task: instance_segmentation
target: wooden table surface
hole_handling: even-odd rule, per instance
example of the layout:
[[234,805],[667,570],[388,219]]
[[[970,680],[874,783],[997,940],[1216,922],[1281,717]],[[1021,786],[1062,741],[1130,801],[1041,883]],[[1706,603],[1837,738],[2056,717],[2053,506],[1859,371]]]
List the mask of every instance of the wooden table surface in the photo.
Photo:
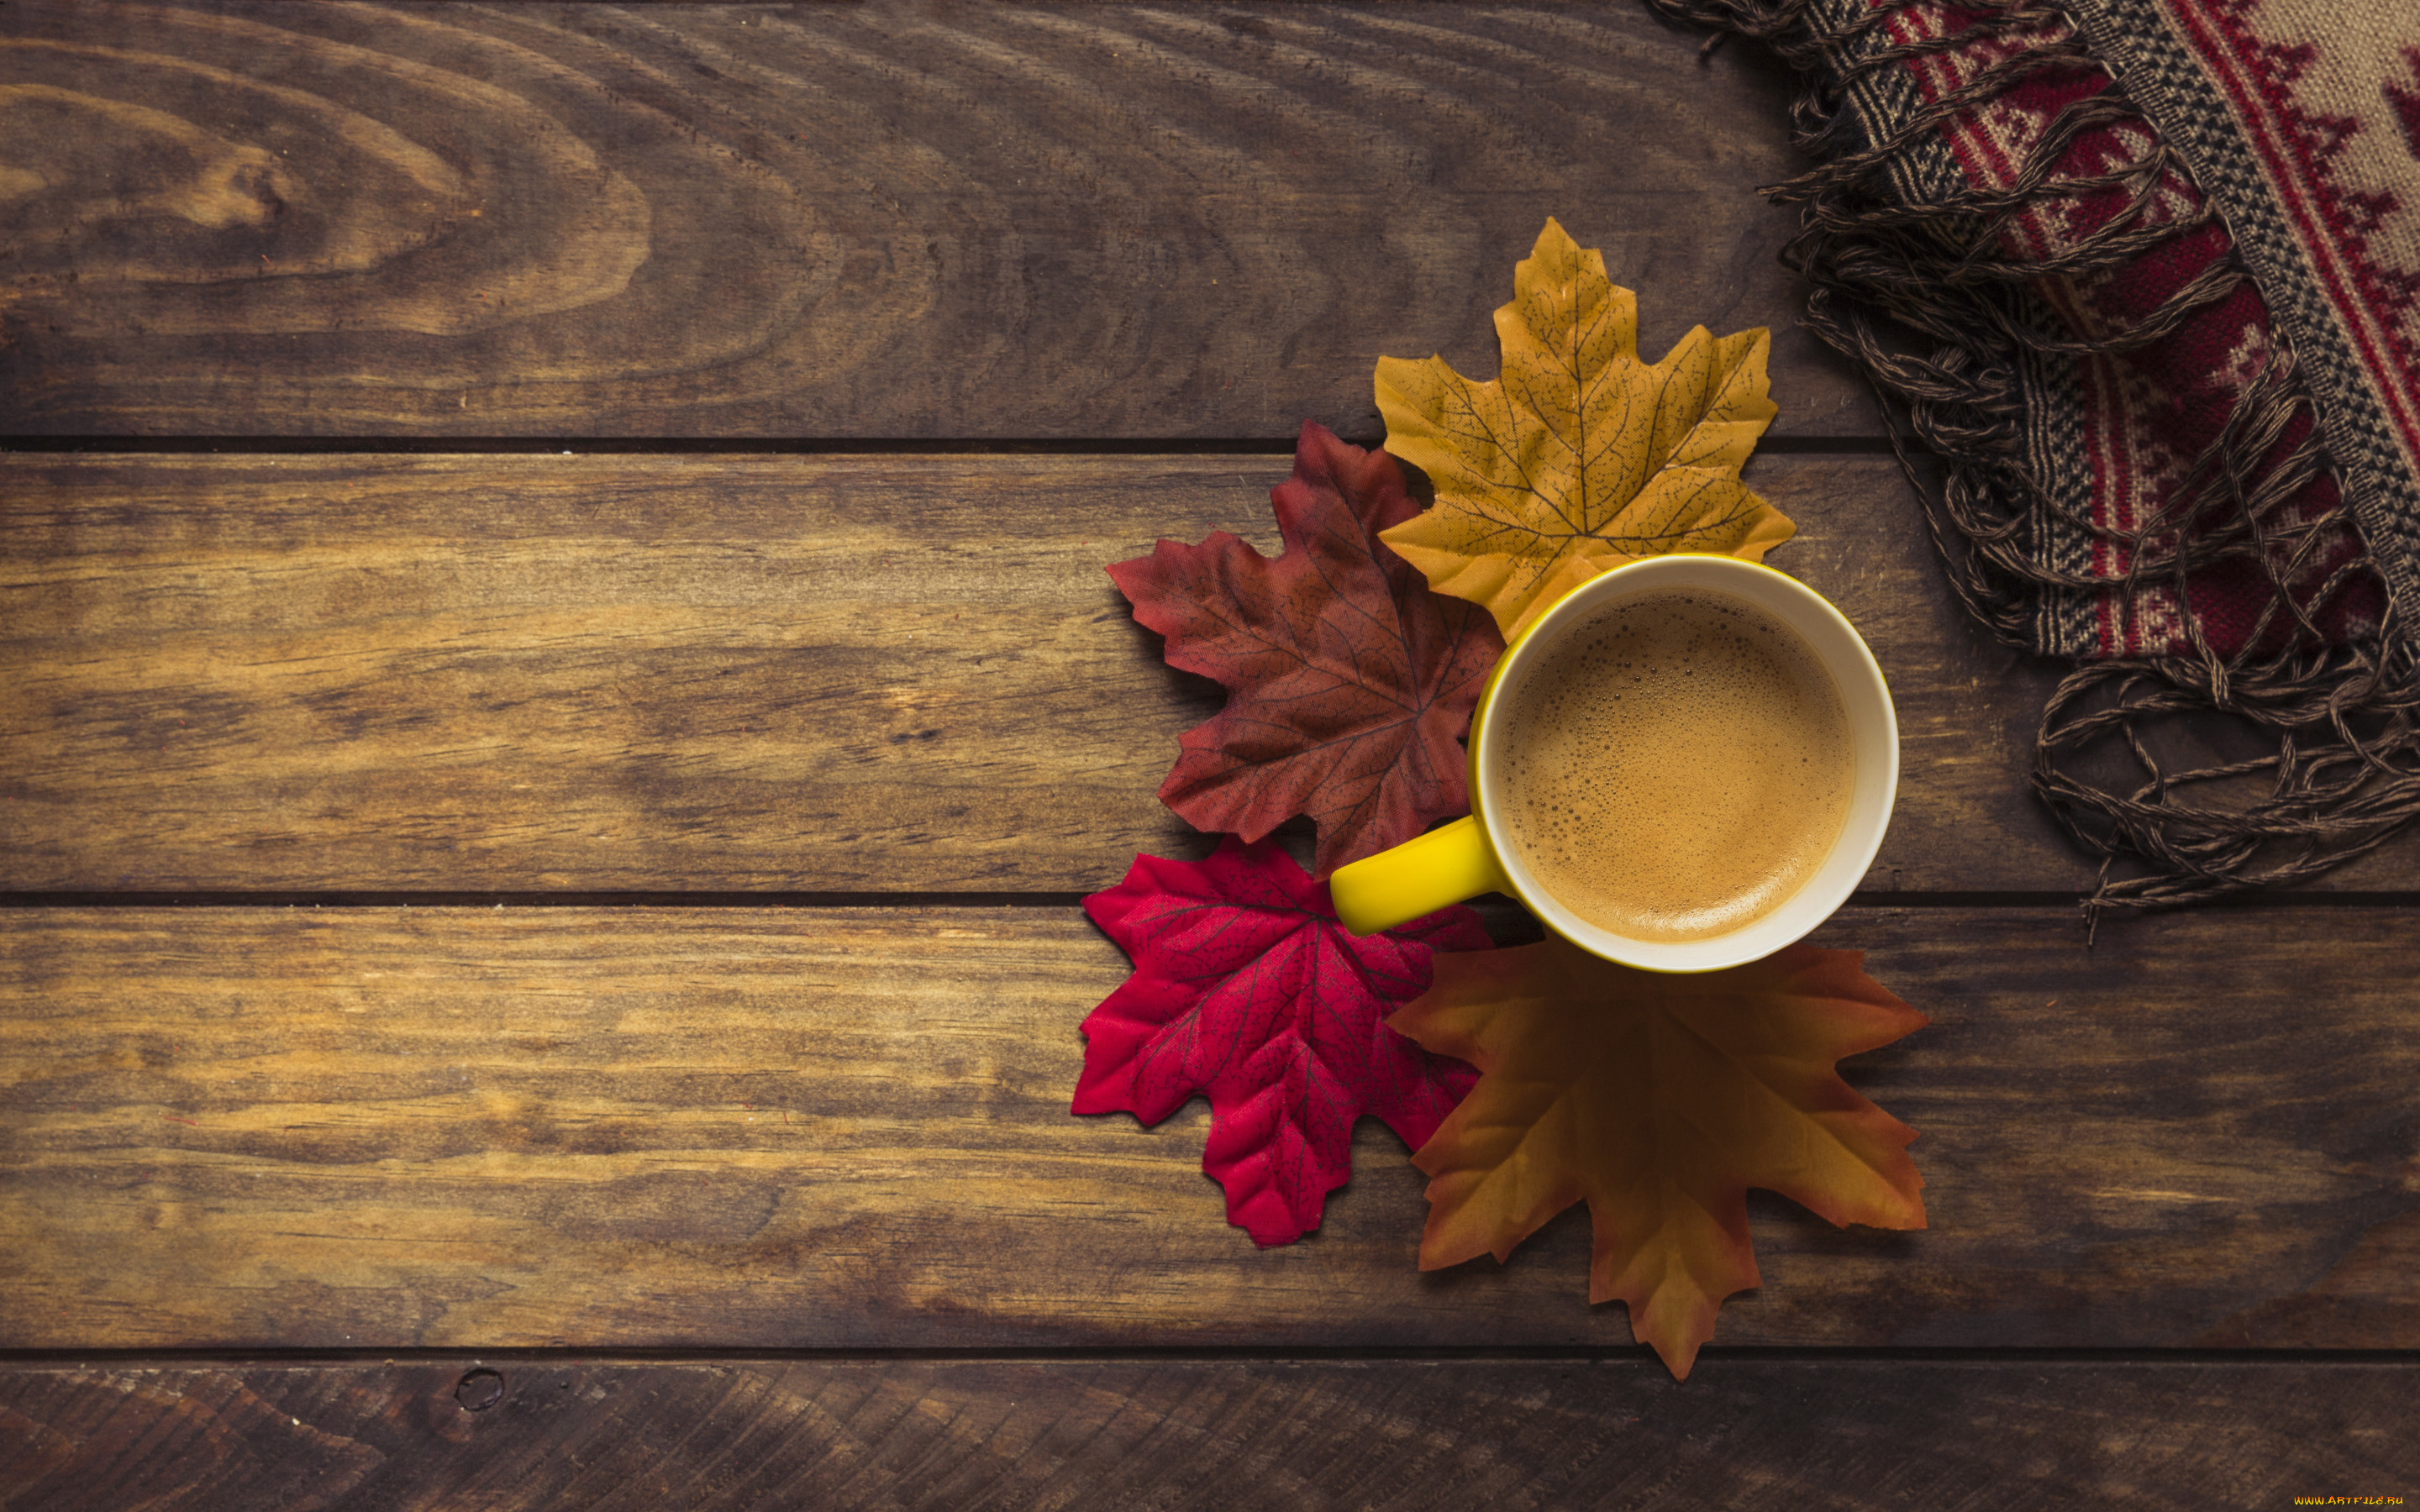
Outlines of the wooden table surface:
[[[2299,1496],[2420,1493],[2420,841],[2391,846],[2300,894],[2105,926],[2088,951],[2073,897],[2090,875],[2024,788],[2048,668],[1993,644],[1955,611],[1862,386],[1795,328],[1780,214],[1751,191],[1793,170],[1779,74],[1618,1],[1495,3],[125,6],[12,0],[0,30],[0,1505],[33,1507],[2287,1507]],[[1568,1212],[1506,1264],[1418,1273],[1421,1178],[1374,1121],[1316,1237],[1257,1253],[1200,1171],[1202,1103],[1158,1126],[1068,1116],[1084,1014],[1126,971],[1078,906],[1141,853],[1207,854],[1153,795],[1216,688],[1166,669],[1101,565],[1222,528],[1270,545],[1267,500],[1304,418],[1374,443],[1371,368],[1382,353],[1495,369],[1489,314],[1549,214],[1638,290],[1651,352],[1690,327],[1771,326],[1778,422],[1746,473],[1801,529],[1776,557],[1864,627],[1896,689],[1906,748],[1899,814],[1866,890],[1820,933],[1934,1020],[1847,1074],[1917,1131],[1931,1228],[1838,1231],[1778,1198],[1751,1201],[1764,1287],[1735,1299],[1685,1384],[1631,1344],[1621,1307],[1585,1304],[1586,1219]]]

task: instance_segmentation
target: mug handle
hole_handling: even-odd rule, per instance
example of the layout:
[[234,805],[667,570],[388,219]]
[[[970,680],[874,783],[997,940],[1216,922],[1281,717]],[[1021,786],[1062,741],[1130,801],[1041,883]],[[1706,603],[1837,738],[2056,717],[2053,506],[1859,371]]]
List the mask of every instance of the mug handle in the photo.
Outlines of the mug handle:
[[1511,893],[1512,887],[1477,817],[1466,816],[1388,850],[1341,868],[1330,876],[1331,896],[1340,920],[1355,935],[1367,935],[1488,891]]

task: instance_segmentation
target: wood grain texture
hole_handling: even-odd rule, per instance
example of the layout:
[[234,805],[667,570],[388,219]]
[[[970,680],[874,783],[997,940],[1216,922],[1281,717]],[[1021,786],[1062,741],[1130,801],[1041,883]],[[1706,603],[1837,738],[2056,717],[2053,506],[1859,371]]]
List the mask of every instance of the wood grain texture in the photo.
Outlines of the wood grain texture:
[[[1737,1512],[1894,1508],[2006,1512],[2056,1505],[2202,1512],[2211,1507],[2288,1507],[2296,1495],[2409,1495],[2420,1482],[2420,1454],[2409,1430],[2410,1367],[2380,1365],[1796,1363],[1725,1360],[1712,1353],[1683,1387],[1642,1361],[843,1361],[630,1364],[467,1359],[389,1365],[228,1365],[0,1369],[0,1500],[52,1509],[384,1508],[723,1507],[1381,1509],[1719,1507]],[[495,1369],[503,1396],[475,1413],[460,1405],[465,1376]]]
[[1639,289],[1652,351],[1691,327],[1772,326],[1782,433],[1876,434],[1865,388],[1793,325],[1798,297],[1774,255],[1792,221],[1752,191],[1792,172],[1783,83],[1628,4],[1091,5],[881,0],[861,5],[644,7],[221,4],[191,8],[20,0],[0,11],[0,425],[14,433],[905,437],[1289,437],[1303,417],[1375,438],[1371,373],[1377,356],[1443,354],[1484,376],[1497,363],[1489,313],[1510,297],[1512,268],[1552,215]]
[[[1070,1118],[1083,1015],[1125,976],[1124,957],[1072,909],[239,909],[6,910],[0,929],[0,1348],[868,1348],[1627,1346],[1622,1309],[1586,1305],[1586,1217],[1567,1211],[1512,1257],[1423,1275],[1415,1266],[1424,1184],[1392,1134],[1364,1122],[1352,1179],[1309,1242],[1256,1254],[1198,1167],[1208,1117],[1198,1102],[1150,1132],[1126,1116]],[[1821,932],[1934,1023],[1846,1068],[1851,1083],[1914,1127],[1931,1227],[1916,1234],[1839,1229],[1763,1194],[1750,1207],[1764,1286],[1724,1308],[1715,1345],[2420,1348],[2420,1282],[2407,1263],[2420,1210],[2420,1033],[2407,986],[2420,968],[2409,910],[2232,910],[2107,932],[2091,954],[2061,910],[1853,909]]]
[[[1219,707],[1216,686],[1167,668],[1102,566],[1224,528],[1276,550],[1266,492],[1287,474],[1284,457],[0,456],[0,887],[10,888],[1092,890],[1114,881],[1136,853],[1202,855],[1208,845],[1156,799],[1182,733]],[[2035,716],[2053,674],[1984,640],[1947,599],[1905,483],[1883,457],[1768,456],[1747,472],[1801,527],[1774,561],[1834,598],[1873,644],[1896,693],[1904,752],[1900,806],[1870,885],[1895,889],[2070,889],[2090,875],[2025,789]],[[2402,846],[2329,879],[2336,887],[2412,886],[2420,847]]]

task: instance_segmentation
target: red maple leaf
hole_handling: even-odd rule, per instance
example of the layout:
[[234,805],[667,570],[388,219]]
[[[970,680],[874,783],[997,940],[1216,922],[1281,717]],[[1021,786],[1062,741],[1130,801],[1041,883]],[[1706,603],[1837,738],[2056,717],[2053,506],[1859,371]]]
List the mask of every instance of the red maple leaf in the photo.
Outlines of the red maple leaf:
[[1373,936],[1355,937],[1337,922],[1327,891],[1271,841],[1247,845],[1230,837],[1200,865],[1140,855],[1120,885],[1085,900],[1087,913],[1135,962],[1135,973],[1085,1019],[1086,1056],[1071,1110],[1078,1115],[1128,1111],[1149,1125],[1165,1118],[1198,1091],[1208,1094],[1213,1115],[1202,1167],[1226,1189],[1229,1219],[1263,1246],[1290,1242],[1318,1226],[1326,1195],[1348,1180],[1351,1129],[1361,1114],[1375,1114],[1415,1149],[1425,1143],[1477,1077],[1465,1062],[1430,1053],[1383,1026],[1386,1016],[1428,988],[1433,949],[1482,950],[1491,945],[1474,912],[1457,905]]
[[1187,733],[1159,797],[1196,828],[1259,840],[1294,814],[1309,815],[1318,828],[1315,866],[1319,874],[1419,835],[1431,821],[1467,810],[1464,735],[1479,691],[1503,647],[1499,632],[1484,609],[1431,592],[1421,574],[1377,538],[1379,532],[1419,514],[1394,457],[1344,443],[1322,426],[1306,422],[1299,435],[1293,476],[1270,494],[1285,550],[1272,561],[1233,534],[1217,532],[1198,547],[1160,540],[1152,555],[1108,567],[1142,625],[1164,635],[1168,664],[1218,680],[1231,695],[1223,712]]

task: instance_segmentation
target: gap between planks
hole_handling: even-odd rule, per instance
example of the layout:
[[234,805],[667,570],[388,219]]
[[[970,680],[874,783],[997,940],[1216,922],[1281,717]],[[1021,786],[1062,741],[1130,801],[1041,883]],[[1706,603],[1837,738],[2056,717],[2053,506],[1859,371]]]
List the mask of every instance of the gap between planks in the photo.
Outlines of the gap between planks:
[[[1057,909],[1080,906],[1089,894],[1074,892],[639,892],[365,891],[313,892],[150,892],[128,891],[0,892],[0,909],[80,908],[401,908],[868,909],[951,907]],[[1842,904],[1842,912],[1873,909],[2074,909],[2081,915],[2081,899],[2066,892],[1962,892],[1959,891],[1857,892]],[[2405,908],[2420,905],[2420,892],[2256,892],[2196,904],[2198,912],[2224,914],[2288,909]],[[2123,928],[2156,916],[2116,913],[2101,921],[2103,929]],[[1473,905],[1509,915],[1520,911],[1518,903],[1490,898],[1472,900]]]
[[[675,455],[708,458],[779,455],[1238,455],[1292,457],[1295,438],[999,439],[772,439],[757,440],[685,438],[551,438],[237,437],[191,436],[134,438],[79,436],[0,437],[0,454],[165,455]],[[1897,455],[1889,436],[1799,437],[1767,435],[1757,443],[1758,454],[1773,455]],[[1907,443],[1911,455],[1928,455],[1927,450],[1911,439]]]
[[[1583,1365],[1663,1366],[1649,1346],[1308,1347],[1299,1345],[1108,1348],[1094,1346],[971,1349],[893,1347],[768,1349],[763,1347],[699,1348],[465,1347],[329,1350],[325,1349],[0,1349],[0,1370],[27,1373],[101,1368],[160,1369],[319,1368],[373,1365],[588,1365],[603,1368],[670,1366],[777,1366],[799,1364],[1331,1365]],[[2420,1348],[2118,1348],[1817,1346],[1813,1347],[1705,1345],[1698,1357],[1702,1364],[1805,1365],[1901,1365],[2019,1369],[2035,1366],[2205,1368],[2209,1367],[2397,1369],[2420,1366]]]

